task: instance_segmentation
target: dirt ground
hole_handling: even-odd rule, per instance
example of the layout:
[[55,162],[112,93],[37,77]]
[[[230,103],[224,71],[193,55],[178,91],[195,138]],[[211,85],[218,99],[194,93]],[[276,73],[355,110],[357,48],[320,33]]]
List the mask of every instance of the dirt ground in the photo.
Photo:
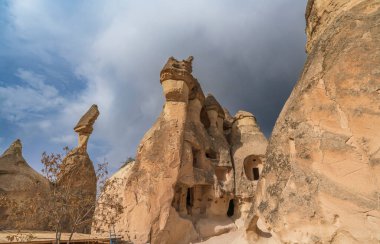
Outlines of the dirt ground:
[[[15,238],[12,242],[35,242],[37,243],[48,242],[55,239],[55,232],[41,231],[35,232],[37,231],[32,231],[22,230],[19,234],[18,231],[0,231],[0,243],[10,243],[10,242],[7,237],[8,236],[14,236]],[[74,233],[73,237],[72,239],[77,241],[81,240],[82,241],[91,240],[95,241],[97,240],[101,241],[106,239],[99,237],[98,237],[88,234]],[[69,239],[70,233],[62,233],[61,236],[61,242],[64,243]],[[28,236],[29,236],[32,235],[33,237],[32,239],[28,240]],[[18,239],[16,239],[17,236]]]

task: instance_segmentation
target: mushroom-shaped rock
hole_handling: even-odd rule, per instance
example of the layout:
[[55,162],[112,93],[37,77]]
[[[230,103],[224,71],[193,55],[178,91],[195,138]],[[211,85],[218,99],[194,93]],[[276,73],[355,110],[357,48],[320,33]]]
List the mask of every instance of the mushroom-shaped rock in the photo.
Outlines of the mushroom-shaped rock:
[[189,100],[198,99],[202,105],[204,104],[205,100],[205,96],[201,87],[197,79],[194,79],[194,84],[193,88],[190,91],[189,96]]
[[[86,199],[86,206],[80,206],[84,209],[88,208],[89,209],[94,208],[96,195],[96,186],[97,180],[93,164],[87,152],[87,142],[93,130],[93,125],[99,114],[98,109],[96,105],[92,105],[90,109],[83,115],[74,130],[79,133],[79,143],[78,147],[71,150],[63,160],[60,173],[58,176],[58,184],[60,187],[64,187],[73,192],[73,201],[79,200],[77,198]],[[91,223],[86,223],[77,229],[78,232],[88,232],[91,227]],[[66,220],[63,224],[63,229],[69,232],[70,228],[73,224],[70,220]],[[90,217],[93,213],[93,209],[89,215]]]
[[224,111],[224,110],[217,100],[216,100],[214,96],[210,94],[208,94],[205,100],[205,109],[207,112],[209,118],[210,124],[210,133],[216,133],[212,131],[216,130],[215,129],[219,130],[220,133],[223,133],[223,125],[225,116]]
[[254,199],[257,186],[265,161],[265,157],[266,149],[268,144],[267,140],[257,124],[255,117],[251,113],[244,111],[238,111],[234,118],[231,131],[231,151],[235,168],[235,193],[237,205],[236,209],[238,209],[240,214],[239,218],[238,225],[243,226],[248,217]]
[[212,94],[209,94],[206,96],[205,105],[206,110],[212,110],[217,111],[218,115],[218,116],[223,118],[225,117],[224,110],[217,100],[216,99]]

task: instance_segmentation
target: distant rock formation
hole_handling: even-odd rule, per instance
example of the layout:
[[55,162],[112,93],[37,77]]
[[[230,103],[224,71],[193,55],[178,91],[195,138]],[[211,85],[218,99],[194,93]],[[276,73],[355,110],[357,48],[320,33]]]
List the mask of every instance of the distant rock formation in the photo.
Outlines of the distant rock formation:
[[[241,204],[248,199],[253,200],[257,179],[250,176],[255,173],[254,169],[258,168],[260,174],[261,166],[255,167],[254,159],[259,166],[265,162],[264,156],[267,141],[260,131],[252,114],[244,112],[238,113],[238,118],[232,118],[212,95],[205,96],[198,81],[192,75],[192,57],[179,62],[171,56],[161,72],[160,79],[166,100],[162,113],[154,125],[145,135],[138,147],[136,161],[131,167],[123,168],[114,176],[123,179],[122,185],[115,193],[123,196],[124,211],[120,220],[115,225],[116,232],[134,243],[187,243],[226,233],[239,227],[234,221],[238,220],[244,223],[247,216],[242,214],[248,207]],[[108,233],[110,226],[102,226],[100,232]],[[236,196],[235,178],[239,183],[239,192]],[[246,172],[243,170],[246,157],[249,161]],[[234,165],[235,157],[239,166]],[[241,114],[245,114],[247,118],[241,118]],[[239,168],[238,176],[234,168]],[[235,155],[231,156],[231,148]],[[245,147],[246,142],[249,146]]]
[[270,140],[262,176],[257,191],[256,216],[252,221],[257,221],[258,217],[265,222],[267,227],[277,234],[281,242],[292,243],[378,243],[380,239],[380,76],[380,2],[376,0],[309,0],[306,13],[307,29],[306,27],[307,41],[306,48],[308,55],[304,70],[299,80],[284,107],[277,121]]
[[[69,152],[63,160],[62,165],[61,172],[58,176],[58,185],[67,187],[71,191],[75,191],[75,195],[88,199],[88,208],[90,208],[94,205],[96,197],[96,188],[97,180],[93,164],[87,152],[87,142],[93,130],[93,125],[99,114],[97,105],[92,105],[90,109],[83,115],[74,129],[78,134],[78,146]],[[91,223],[87,223],[77,229],[78,232],[89,233],[91,228]],[[73,224],[69,219],[63,225],[63,231],[70,231]],[[89,215],[90,217],[93,213],[93,210]],[[85,209],[86,209],[86,206],[81,206]]]
[[[22,156],[22,145],[20,140],[15,140],[10,146],[0,157],[0,194],[4,194],[9,201],[14,201],[18,203],[22,203],[29,204],[31,199],[36,197],[38,195],[47,194],[49,191],[49,184],[48,180],[31,168]],[[43,229],[46,227],[43,220],[39,219],[38,216],[33,216],[36,218],[13,221],[8,219],[10,212],[6,207],[0,208],[0,230],[5,229]]]

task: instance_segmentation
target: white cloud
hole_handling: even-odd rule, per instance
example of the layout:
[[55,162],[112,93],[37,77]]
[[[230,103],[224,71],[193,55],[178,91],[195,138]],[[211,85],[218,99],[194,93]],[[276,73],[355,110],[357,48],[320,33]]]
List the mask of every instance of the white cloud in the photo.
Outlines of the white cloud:
[[57,136],[52,138],[51,141],[55,143],[59,143],[65,145],[72,145],[74,144],[76,140],[76,136],[72,134],[68,134],[70,135],[63,135]]
[[[169,56],[185,58],[189,55],[195,55],[194,70],[205,91],[214,93],[223,105],[236,110],[243,103],[259,107],[261,103],[266,112],[273,103],[266,97],[276,97],[266,92],[273,89],[275,83],[266,83],[269,77],[276,75],[284,79],[283,70],[299,71],[294,67],[300,67],[303,61],[303,13],[305,3],[294,4],[292,0],[258,1],[223,1],[217,0],[171,1],[167,0],[153,1],[130,0],[126,1],[45,1],[41,0],[29,1],[15,0],[10,2],[10,13],[13,21],[15,40],[23,40],[18,45],[21,51],[29,54],[41,62],[50,63],[58,57],[67,61],[75,69],[70,71],[86,80],[85,89],[74,98],[64,99],[60,93],[54,80],[47,82],[44,77],[29,70],[19,70],[18,77],[23,80],[24,85],[10,85],[0,88],[1,114],[13,122],[32,115],[41,114],[54,109],[55,113],[48,118],[49,123],[43,122],[38,118],[39,123],[30,122],[30,126],[38,125],[55,143],[73,143],[75,137],[72,128],[83,113],[94,103],[99,105],[100,114],[90,141],[96,158],[105,158],[112,163],[116,163],[134,155],[136,147],[145,131],[150,127],[160,112],[163,104],[162,92],[159,82],[159,72]],[[295,79],[281,83],[290,86]],[[301,57],[293,62],[288,62],[296,57]],[[293,51],[300,46],[299,52]]]
[[42,96],[43,96],[47,98],[52,98],[57,97],[58,93],[58,91],[54,86],[48,85],[44,82],[45,78],[41,75],[35,74],[34,72],[26,70],[20,68],[16,74],[16,76],[26,83],[33,89],[40,92]]
[[13,122],[18,123],[27,118],[40,117],[42,114],[55,109],[59,106],[63,105],[65,102],[64,98],[59,95],[56,88],[46,83],[44,77],[31,71],[19,69],[17,73],[15,74],[21,81],[20,85],[16,85],[0,86],[0,100],[2,105],[0,108],[0,112],[1,116]]

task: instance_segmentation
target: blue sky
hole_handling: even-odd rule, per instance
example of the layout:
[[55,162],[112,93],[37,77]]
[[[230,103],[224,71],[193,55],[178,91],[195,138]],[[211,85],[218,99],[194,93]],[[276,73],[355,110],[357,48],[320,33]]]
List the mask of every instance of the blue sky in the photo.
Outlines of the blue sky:
[[72,129],[83,113],[93,104],[98,104],[101,113],[95,125],[95,129],[89,143],[89,152],[93,162],[109,161],[114,169],[120,166],[120,162],[134,155],[139,141],[160,113],[163,103],[162,92],[159,80],[159,72],[169,56],[174,56],[180,59],[194,55],[194,74],[200,82],[205,93],[213,93],[223,106],[227,107],[233,115],[241,108],[255,114],[264,132],[269,135],[277,116],[297,79],[305,58],[304,11],[307,1],[281,0],[265,1],[189,0],[171,1],[166,0],[148,1],[129,0],[121,1],[88,1],[72,0],[58,1],[38,0],[28,1],[18,0],[6,1],[2,0],[0,6],[0,149],[4,151],[17,137],[23,141],[24,156],[31,166],[39,170],[42,151],[59,152],[63,146],[75,147],[77,136]]

